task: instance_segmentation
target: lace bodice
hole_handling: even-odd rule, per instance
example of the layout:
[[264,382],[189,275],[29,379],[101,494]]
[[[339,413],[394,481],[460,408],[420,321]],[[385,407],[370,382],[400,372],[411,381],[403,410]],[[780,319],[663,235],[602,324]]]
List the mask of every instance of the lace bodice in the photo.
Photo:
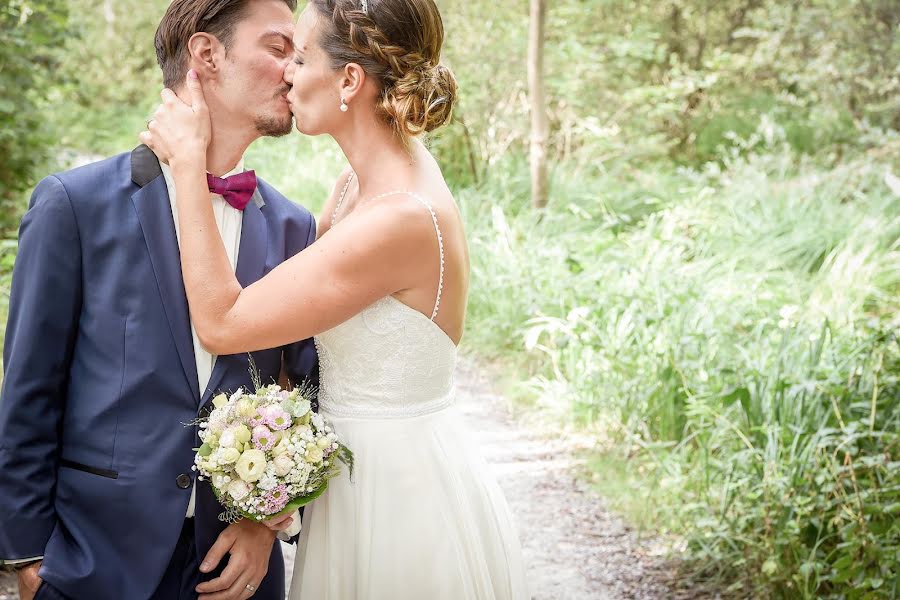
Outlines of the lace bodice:
[[379,300],[350,319],[315,338],[320,364],[320,382],[319,403],[322,410],[338,416],[387,418],[416,416],[440,410],[452,403],[453,375],[456,359],[456,345],[429,317],[389,296]]
[[[320,363],[320,382],[319,403],[322,410],[337,416],[373,418],[390,418],[418,416],[442,409],[452,403],[453,379],[457,350],[456,345],[434,321],[439,309],[444,273],[443,241],[435,212],[427,201],[415,194],[402,190],[380,195],[405,194],[416,199],[430,212],[439,244],[440,256],[440,274],[434,307],[431,318],[391,296],[380,299],[350,319],[315,337]],[[351,178],[352,172],[336,205],[332,221],[333,226]]]

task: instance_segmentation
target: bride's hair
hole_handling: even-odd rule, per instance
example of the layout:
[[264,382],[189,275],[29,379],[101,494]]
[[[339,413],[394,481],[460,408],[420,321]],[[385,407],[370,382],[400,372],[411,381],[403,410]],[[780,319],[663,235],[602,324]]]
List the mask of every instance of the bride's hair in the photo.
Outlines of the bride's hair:
[[320,16],[321,28],[319,42],[336,70],[350,63],[357,63],[380,84],[380,94],[377,111],[401,137],[413,136],[436,129],[450,120],[457,93],[457,83],[451,71],[439,61],[445,31],[440,14],[434,0],[310,0]]

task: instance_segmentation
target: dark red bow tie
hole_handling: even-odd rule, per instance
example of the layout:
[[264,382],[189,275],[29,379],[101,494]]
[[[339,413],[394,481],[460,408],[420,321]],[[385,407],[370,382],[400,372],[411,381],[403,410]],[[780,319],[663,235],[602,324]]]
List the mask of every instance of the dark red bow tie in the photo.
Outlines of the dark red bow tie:
[[243,211],[252,197],[257,185],[257,181],[254,170],[249,170],[224,178],[220,178],[207,173],[207,179],[210,193],[211,192],[222,196],[226,202],[238,210]]

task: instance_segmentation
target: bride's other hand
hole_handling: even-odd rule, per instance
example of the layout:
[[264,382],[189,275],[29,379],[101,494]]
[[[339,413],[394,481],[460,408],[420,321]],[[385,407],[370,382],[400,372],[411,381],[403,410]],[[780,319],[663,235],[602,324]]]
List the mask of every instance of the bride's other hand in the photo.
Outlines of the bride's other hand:
[[183,102],[172,90],[166,88],[161,91],[162,103],[147,124],[147,129],[139,135],[140,141],[150,147],[160,160],[169,164],[191,161],[201,162],[205,165],[207,147],[211,137],[211,127],[209,115],[201,83],[195,71],[189,70],[186,80],[191,104]]
[[293,514],[262,521],[263,524],[271,530],[277,532],[286,530],[293,524]]

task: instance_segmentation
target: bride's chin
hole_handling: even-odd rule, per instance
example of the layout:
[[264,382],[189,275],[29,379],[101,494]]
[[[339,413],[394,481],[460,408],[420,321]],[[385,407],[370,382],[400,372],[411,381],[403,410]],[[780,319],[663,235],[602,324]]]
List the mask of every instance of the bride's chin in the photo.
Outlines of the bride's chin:
[[318,130],[314,130],[304,126],[301,122],[295,119],[295,127],[297,131],[301,134],[308,136],[315,136],[323,134],[325,132]]

